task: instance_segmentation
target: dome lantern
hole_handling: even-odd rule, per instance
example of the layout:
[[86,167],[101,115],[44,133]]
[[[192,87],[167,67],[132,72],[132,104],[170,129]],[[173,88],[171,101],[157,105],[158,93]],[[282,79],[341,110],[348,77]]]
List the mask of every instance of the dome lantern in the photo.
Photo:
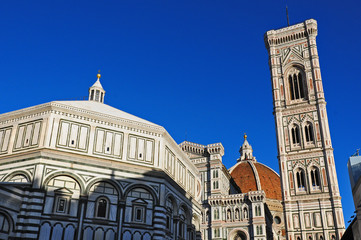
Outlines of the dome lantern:
[[244,135],[244,142],[240,148],[239,152],[240,154],[240,159],[239,157],[238,161],[251,160],[255,160],[255,158],[253,156],[253,150],[251,146],[248,142],[246,132]]
[[89,89],[89,96],[88,100],[90,101],[94,101],[102,103],[104,103],[105,90],[103,88],[100,82],[101,75],[99,69],[97,76],[97,80]]

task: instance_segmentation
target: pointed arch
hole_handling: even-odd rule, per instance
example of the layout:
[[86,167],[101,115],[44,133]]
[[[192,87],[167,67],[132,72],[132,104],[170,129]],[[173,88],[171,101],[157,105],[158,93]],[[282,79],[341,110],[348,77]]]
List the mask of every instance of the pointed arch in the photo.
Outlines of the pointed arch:
[[299,192],[305,192],[306,190],[306,182],[305,169],[300,167],[296,167],[294,171],[294,176],[295,180],[296,190]]
[[291,125],[290,130],[291,142],[293,146],[300,146],[301,142],[300,130],[299,125],[294,123],[294,124]]
[[285,84],[287,84],[288,99],[291,101],[297,100],[306,99],[307,93],[307,87],[306,76],[303,64],[299,61],[296,60],[289,64],[286,64],[285,68],[287,69],[285,72],[285,80],[286,78]]

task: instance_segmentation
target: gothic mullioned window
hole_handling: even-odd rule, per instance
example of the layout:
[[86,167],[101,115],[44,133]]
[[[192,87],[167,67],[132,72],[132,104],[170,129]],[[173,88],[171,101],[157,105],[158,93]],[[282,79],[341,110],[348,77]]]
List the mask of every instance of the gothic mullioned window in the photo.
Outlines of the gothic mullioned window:
[[305,175],[303,170],[299,168],[299,169],[296,170],[296,181],[297,187],[299,191],[305,191]]
[[315,167],[313,167],[310,171],[311,182],[312,186],[312,190],[316,190],[320,189],[320,183],[319,172],[317,168]]
[[300,145],[300,138],[299,127],[297,125],[293,125],[291,129],[292,144],[297,146]]
[[307,122],[305,126],[304,125],[305,137],[306,143],[313,143],[314,139],[313,132],[313,128],[311,123]]
[[295,68],[290,71],[288,76],[288,80],[290,95],[290,100],[304,99],[305,97],[304,81],[303,76],[299,69],[298,69]]

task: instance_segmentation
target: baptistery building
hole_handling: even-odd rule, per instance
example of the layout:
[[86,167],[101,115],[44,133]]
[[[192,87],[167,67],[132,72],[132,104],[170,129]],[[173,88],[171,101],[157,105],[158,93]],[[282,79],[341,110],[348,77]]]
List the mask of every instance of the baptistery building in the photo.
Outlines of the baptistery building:
[[240,143],[239,158],[232,160],[234,164],[229,170],[223,165],[224,148],[221,143],[201,144],[188,141],[177,144],[163,127],[105,104],[105,91],[100,82],[101,74],[89,89],[88,101],[55,101],[11,112],[0,114],[0,239],[109,240],[154,240],[158,239],[175,240],[225,239],[236,240],[327,240],[340,239],[344,231],[344,223],[321,77],[316,44],[317,22],[311,19],[302,23],[276,30],[267,31],[265,41],[269,55],[280,174],[262,163],[262,159],[256,159],[247,134]]

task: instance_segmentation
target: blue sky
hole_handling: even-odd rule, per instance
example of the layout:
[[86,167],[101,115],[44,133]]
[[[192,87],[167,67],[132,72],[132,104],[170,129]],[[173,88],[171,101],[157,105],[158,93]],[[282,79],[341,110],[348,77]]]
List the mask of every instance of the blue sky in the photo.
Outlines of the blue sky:
[[[110,1],[12,1],[2,2],[0,10],[1,39],[0,50],[1,89],[0,100],[0,113],[6,112],[55,100],[75,100],[87,96],[89,87],[94,83],[98,69],[102,74],[101,82],[106,91],[105,100],[107,104],[164,126],[178,143],[187,140],[203,144],[222,142],[225,148],[224,164],[229,168],[237,162],[239,146],[243,143],[243,133],[247,132],[257,160],[268,165],[278,172],[277,154],[268,57],[263,40],[265,31],[286,26],[285,1],[142,1]],[[290,23],[294,24],[312,18],[318,20],[319,34],[317,40],[330,126],[346,224],[354,210],[346,164],[349,156],[361,147],[360,75],[361,51],[361,2],[356,0],[335,1],[289,0],[287,4],[289,8]]]

